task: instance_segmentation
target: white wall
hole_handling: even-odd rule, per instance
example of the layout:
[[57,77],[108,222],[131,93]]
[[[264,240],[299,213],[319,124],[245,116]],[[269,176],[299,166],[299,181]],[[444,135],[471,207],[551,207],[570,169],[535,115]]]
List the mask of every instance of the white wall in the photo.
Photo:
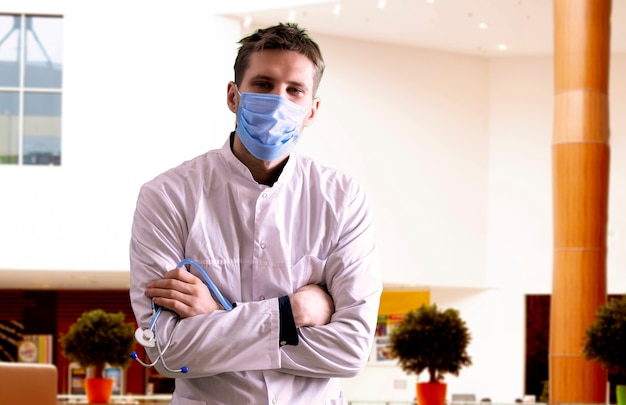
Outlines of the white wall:
[[609,189],[610,196],[609,203],[608,233],[607,240],[608,250],[607,261],[608,291],[613,294],[624,293],[626,289],[626,162],[626,73],[626,54],[612,56],[611,63],[610,94],[611,118],[610,122],[611,138],[611,169]]
[[[488,140],[477,136],[464,141],[462,148],[474,152],[481,147],[487,149],[487,206],[479,208],[486,210],[487,234],[480,225],[469,229],[476,233],[480,242],[465,234],[456,235],[458,228],[450,214],[474,215],[472,210],[463,210],[463,201],[473,201],[480,205],[482,190],[457,200],[450,212],[439,206],[433,215],[441,215],[439,224],[455,234],[450,240],[468,244],[472,249],[479,249],[482,241],[486,244],[484,259],[474,260],[473,256],[448,259],[460,261],[453,271],[444,275],[450,282],[438,284],[436,276],[423,274],[440,270],[437,258],[403,258],[400,264],[406,273],[405,282],[419,284],[419,279],[429,280],[432,301],[443,307],[458,307],[474,336],[469,348],[474,365],[461,371],[459,377],[447,377],[450,393],[475,393],[478,398],[489,397],[498,402],[510,402],[524,395],[525,294],[546,294],[551,292],[552,262],[552,206],[551,157],[553,86],[552,58],[547,56],[494,59],[487,61],[487,75],[483,83],[489,99],[481,106],[487,108],[488,124]],[[626,55],[614,55],[611,64],[610,98],[611,108],[611,161],[607,274],[609,293],[623,293],[626,289],[626,253],[624,247],[626,192],[626,118],[626,76],[618,73],[626,71]],[[413,394],[414,376],[407,377],[382,365],[367,368],[363,374],[345,385],[349,397],[361,399],[401,399]],[[437,226],[425,221],[411,222],[415,233],[403,235],[406,256],[422,254],[418,247],[410,245]],[[411,210],[410,206],[398,201],[397,205],[383,214],[390,222],[402,221],[401,217]],[[459,163],[451,159],[440,162],[444,164],[453,162],[460,167],[462,181],[472,165],[484,165],[485,161],[475,162],[472,152]],[[435,60],[429,52],[413,51],[413,57],[403,62],[409,64]],[[373,385],[377,380],[383,391],[379,394],[362,389]],[[391,57],[370,43],[370,54],[383,54],[383,61]],[[434,181],[451,182],[451,178],[437,171]],[[472,178],[469,185],[481,190],[484,186],[479,178]],[[414,145],[410,153],[421,159],[419,145]],[[444,80],[433,83],[445,92],[448,85]],[[393,241],[394,232],[383,234],[382,238]],[[457,284],[457,280],[471,278],[473,282]],[[443,135],[454,136],[468,132],[457,128],[457,133]],[[418,123],[422,117],[418,108],[414,116]],[[406,382],[406,388],[395,388],[399,381]],[[439,118],[434,125],[448,125]],[[478,80],[481,76],[476,74],[469,79]],[[419,123],[414,125],[419,138]],[[459,71],[464,72],[458,60]],[[408,173],[418,178],[420,174]],[[376,193],[382,188],[375,186]]]
[[[221,146],[234,126],[233,118],[225,103],[226,84],[230,78],[240,28],[233,22],[182,7],[160,7],[149,2],[73,2],[69,8],[65,3],[50,11],[64,14],[64,69],[62,167],[0,166],[2,213],[4,217],[2,223],[0,269],[19,269],[128,271],[128,241],[135,200],[140,185],[162,171],[208,149]],[[38,8],[19,5],[7,9],[11,11],[35,10]]]
[[[328,65],[319,93],[322,103],[316,124],[305,132],[298,150],[353,174],[369,189],[378,219],[378,238],[386,283],[429,287],[434,303],[459,308],[474,336],[469,350],[475,364],[449,380],[449,392],[470,392],[504,403],[524,394],[524,293],[549,293],[551,286],[551,187],[552,69],[550,57],[488,59],[318,36]],[[70,2],[49,3],[20,0],[3,1],[2,11],[51,11],[65,14],[63,134],[63,165],[57,168],[0,166],[2,227],[0,234],[0,286],[4,270],[128,271],[128,238],[138,186],[163,170],[223,143],[235,120],[225,105],[226,82],[232,78],[232,65],[240,30],[236,23],[199,12],[197,1],[171,8],[156,2]],[[612,162],[609,231],[609,292],[626,291],[625,213],[626,81],[626,56],[619,55],[612,60],[611,94]],[[358,377],[343,383],[349,399],[412,399],[414,376],[408,377],[395,367],[369,367]],[[407,388],[393,388],[404,381]]]
[[[489,168],[488,245],[488,284],[502,287],[515,286],[527,293],[549,293],[551,289],[552,265],[552,199],[551,158],[553,99],[553,66],[551,57],[491,59],[489,76],[490,84]],[[626,74],[626,55],[612,55],[609,95],[610,105],[611,153],[607,272],[609,293],[623,293],[626,289],[626,252],[624,248],[626,225],[626,137]]]
[[[316,36],[324,52],[327,68],[319,92],[321,103],[317,123],[305,132],[298,149],[353,174],[370,190],[377,218],[377,226],[386,282],[430,286],[483,286],[485,281],[487,213],[488,123],[488,62],[483,59],[376,44]],[[469,271],[458,270],[469,267]]]
[[552,59],[548,57],[493,59],[490,65],[490,101],[489,192],[488,279],[492,285],[523,285],[531,291],[547,292],[551,289],[552,247],[552,221],[551,154],[553,85],[552,80]]

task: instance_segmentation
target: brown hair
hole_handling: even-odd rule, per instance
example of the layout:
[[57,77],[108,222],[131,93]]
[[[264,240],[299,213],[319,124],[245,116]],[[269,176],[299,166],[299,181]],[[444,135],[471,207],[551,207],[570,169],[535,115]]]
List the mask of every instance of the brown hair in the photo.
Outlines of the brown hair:
[[245,72],[249,65],[250,56],[254,53],[267,49],[277,49],[297,52],[309,58],[313,64],[315,71],[313,79],[313,94],[315,94],[319,85],[325,66],[319,46],[311,38],[307,33],[305,29],[301,28],[295,23],[280,23],[277,25],[257,30],[252,34],[239,40],[240,47],[234,64],[235,84],[240,85]]

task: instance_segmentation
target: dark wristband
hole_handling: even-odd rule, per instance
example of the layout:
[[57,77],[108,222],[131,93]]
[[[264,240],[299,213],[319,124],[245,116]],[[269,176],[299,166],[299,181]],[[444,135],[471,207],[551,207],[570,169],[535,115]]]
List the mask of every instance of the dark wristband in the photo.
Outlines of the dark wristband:
[[278,299],[279,303],[280,330],[279,335],[279,344],[281,347],[285,345],[297,345],[299,340],[290,302],[289,296],[283,296]]

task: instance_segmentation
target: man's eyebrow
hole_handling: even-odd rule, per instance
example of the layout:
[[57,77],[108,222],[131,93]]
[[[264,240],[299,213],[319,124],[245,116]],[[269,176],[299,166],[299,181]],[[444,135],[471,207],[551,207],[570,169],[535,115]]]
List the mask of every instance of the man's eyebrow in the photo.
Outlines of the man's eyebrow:
[[[273,83],[277,81],[274,77],[269,76],[261,74],[259,74],[254,76],[249,79],[251,81],[260,80],[267,81]],[[291,81],[287,81],[288,84],[292,86],[304,88],[304,89],[308,90],[308,87],[304,82],[292,80]]]
[[269,81],[271,82],[275,81],[275,79],[269,76],[258,74],[260,75],[256,75],[250,78],[250,81],[259,80]]
[[296,87],[300,87],[306,90],[308,90],[308,86],[303,82],[297,81],[288,81],[289,84],[294,86]]

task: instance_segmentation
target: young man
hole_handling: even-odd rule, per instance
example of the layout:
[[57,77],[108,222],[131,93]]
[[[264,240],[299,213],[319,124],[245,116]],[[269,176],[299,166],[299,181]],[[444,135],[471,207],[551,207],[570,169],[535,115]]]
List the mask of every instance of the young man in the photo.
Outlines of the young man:
[[[158,176],[141,188],[134,218],[130,248],[131,276],[131,301],[139,326],[148,329],[152,318],[152,303],[164,308],[154,329],[159,347],[146,349],[161,374],[177,378],[172,404],[344,404],[336,377],[352,377],[361,370],[368,358],[373,337],[382,285],[376,262],[372,216],[365,193],[353,179],[292,151],[305,126],[312,124],[320,103],[315,96],[325,66],[318,45],[296,24],[281,24],[257,31],[243,39],[235,63],[235,81],[228,84],[227,105],[237,118],[236,128],[220,150],[212,150]],[[184,259],[192,259],[203,267],[234,308],[226,308],[212,295],[196,269],[176,266]],[[176,372],[185,365],[187,373]]]

